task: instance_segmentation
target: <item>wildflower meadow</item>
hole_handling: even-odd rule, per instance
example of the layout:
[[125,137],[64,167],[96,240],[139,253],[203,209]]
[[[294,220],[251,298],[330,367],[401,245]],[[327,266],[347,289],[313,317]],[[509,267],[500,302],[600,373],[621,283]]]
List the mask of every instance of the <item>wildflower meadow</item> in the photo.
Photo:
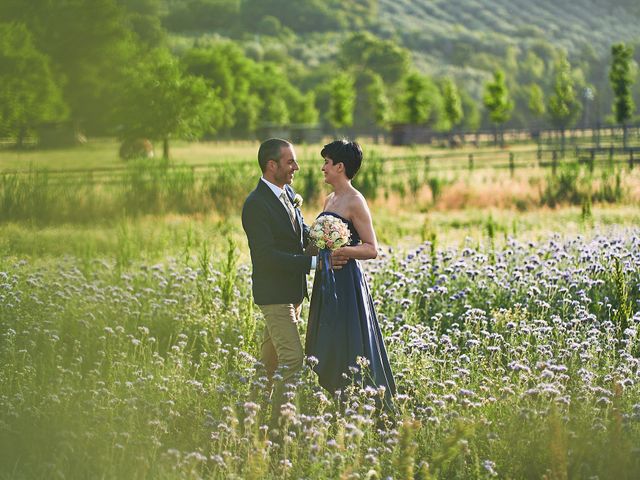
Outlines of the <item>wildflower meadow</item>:
[[125,266],[108,259],[79,262],[73,256],[49,259],[3,256],[0,272],[0,478],[368,478],[634,478],[640,468],[640,312],[640,231],[636,227],[614,228],[582,235],[551,234],[537,241],[508,237],[502,245],[470,239],[453,248],[430,241],[400,252],[384,246],[377,260],[365,263],[399,391],[394,416],[375,410],[376,399],[382,392],[355,384],[349,388],[347,405],[342,407],[316,384],[309,359],[301,377],[292,385],[283,417],[285,435],[281,444],[271,443],[266,431],[270,403],[264,396],[265,375],[257,357],[262,321],[250,295],[250,265],[239,260],[236,242],[228,240],[225,254],[212,257],[206,247],[188,256],[168,256],[156,264],[134,259]]

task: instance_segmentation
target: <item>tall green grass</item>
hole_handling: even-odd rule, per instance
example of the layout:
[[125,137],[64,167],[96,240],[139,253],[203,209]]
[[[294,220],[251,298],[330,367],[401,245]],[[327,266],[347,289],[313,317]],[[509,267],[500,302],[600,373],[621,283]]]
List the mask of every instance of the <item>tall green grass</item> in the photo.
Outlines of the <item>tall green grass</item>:
[[171,213],[186,214],[214,212],[226,213],[230,210],[237,210],[259,176],[247,166],[226,166],[215,169],[204,175],[198,175],[190,168],[170,168],[147,160],[130,163],[125,172],[106,179],[95,180],[90,174],[67,178],[58,174],[50,174],[46,171],[32,170],[23,174],[7,174],[0,176],[0,221],[29,221],[41,225],[64,223],[90,223],[149,214],[164,214]]
[[[640,432],[640,405],[633,342],[639,316],[628,309],[639,301],[636,229],[623,238],[609,233],[593,244],[589,240],[552,238],[538,244],[514,240],[504,247],[446,249],[428,243],[406,255],[384,255],[368,269],[377,309],[400,390],[395,420],[375,410],[377,391],[354,385],[343,408],[317,386],[313,373],[306,366],[283,415],[284,442],[278,448],[269,441],[263,426],[269,418],[264,373],[257,361],[262,321],[251,300],[248,266],[238,260],[235,244],[222,238],[223,252],[216,256],[204,241],[197,249],[185,232],[182,249],[191,254],[155,263],[137,262],[124,251],[121,258],[95,258],[82,269],[74,258],[38,263],[25,259],[0,259],[0,478],[313,478],[575,478],[632,479],[640,465],[636,450]],[[132,240],[130,233],[122,231],[123,250]],[[496,264],[485,262],[492,252]]]
[[584,205],[591,202],[614,203],[620,203],[627,197],[622,180],[623,173],[622,169],[611,166],[595,173],[587,168],[574,164],[562,166],[556,174],[548,174],[540,195],[541,204],[553,207],[560,205]]

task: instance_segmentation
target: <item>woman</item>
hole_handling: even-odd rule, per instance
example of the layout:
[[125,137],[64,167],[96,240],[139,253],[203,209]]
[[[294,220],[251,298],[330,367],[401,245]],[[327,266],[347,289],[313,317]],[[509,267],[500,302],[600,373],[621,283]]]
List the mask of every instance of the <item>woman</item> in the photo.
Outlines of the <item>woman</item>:
[[[377,258],[377,243],[370,213],[365,199],[361,193],[352,186],[351,180],[360,168],[362,161],[362,150],[356,142],[337,140],[325,146],[321,152],[324,162],[322,169],[326,183],[332,186],[333,192],[327,197],[321,215],[330,215],[341,219],[348,225],[351,235],[349,244],[335,251],[335,255],[345,256],[349,259],[343,267],[334,271],[330,265],[320,264],[314,282],[305,347],[307,356],[314,357],[319,361],[314,367],[319,379],[319,383],[331,393],[344,388],[354,379],[375,387],[385,387],[384,403],[387,408],[392,408],[391,398],[395,393],[396,389],[368,286],[358,261]],[[364,357],[368,362],[368,366],[358,365],[357,357]],[[360,370],[354,375],[354,369],[348,367],[356,367]]]

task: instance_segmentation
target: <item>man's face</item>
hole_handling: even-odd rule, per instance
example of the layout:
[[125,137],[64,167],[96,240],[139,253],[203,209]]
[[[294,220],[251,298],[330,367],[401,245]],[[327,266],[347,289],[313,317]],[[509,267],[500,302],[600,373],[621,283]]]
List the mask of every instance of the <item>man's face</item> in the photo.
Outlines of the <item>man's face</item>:
[[285,184],[291,184],[293,180],[294,174],[299,168],[299,165],[297,164],[295,152],[292,146],[285,147],[281,147],[279,162],[276,162],[277,167],[274,173],[274,178],[278,186],[282,186]]

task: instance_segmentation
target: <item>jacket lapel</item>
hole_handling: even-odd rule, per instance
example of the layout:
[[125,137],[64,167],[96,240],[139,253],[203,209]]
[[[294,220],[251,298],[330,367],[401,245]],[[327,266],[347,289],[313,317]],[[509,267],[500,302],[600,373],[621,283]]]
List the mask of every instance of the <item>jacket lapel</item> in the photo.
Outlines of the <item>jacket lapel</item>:
[[[295,237],[298,237],[298,234],[293,227],[291,223],[290,217],[281,201],[276,196],[270,188],[260,179],[258,182],[257,190],[260,191],[266,202],[272,206],[272,208],[276,213],[276,220],[278,218],[283,227]],[[290,196],[289,193],[285,185],[285,193]],[[298,218],[298,213],[296,210],[296,218]]]
[[[299,238],[300,243],[303,244],[303,227],[302,216],[300,210],[294,206],[294,210],[296,218],[297,228],[296,234]],[[285,190],[287,194],[292,205],[294,205],[295,194],[293,190],[289,185],[285,185]]]

